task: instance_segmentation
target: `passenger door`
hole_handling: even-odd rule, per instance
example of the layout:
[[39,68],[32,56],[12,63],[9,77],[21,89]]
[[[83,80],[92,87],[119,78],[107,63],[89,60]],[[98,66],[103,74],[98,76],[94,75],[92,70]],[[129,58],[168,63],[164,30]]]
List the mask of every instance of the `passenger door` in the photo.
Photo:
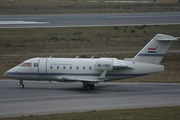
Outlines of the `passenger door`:
[[39,59],[39,63],[38,74],[41,75],[47,75],[47,58],[41,58]]

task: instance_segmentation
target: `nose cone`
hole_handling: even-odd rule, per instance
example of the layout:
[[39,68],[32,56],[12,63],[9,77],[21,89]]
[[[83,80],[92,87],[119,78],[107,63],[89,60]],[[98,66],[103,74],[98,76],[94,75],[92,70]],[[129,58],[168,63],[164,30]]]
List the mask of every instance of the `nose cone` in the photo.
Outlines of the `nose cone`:
[[16,67],[15,67],[13,68],[12,68],[4,73],[4,76],[12,78],[15,78],[13,77],[18,75],[16,75],[17,73]]
[[7,76],[8,72],[7,74],[7,70],[4,74],[4,76]]
[[4,76],[9,77],[11,77],[11,73],[9,69],[8,72],[7,70],[4,74]]

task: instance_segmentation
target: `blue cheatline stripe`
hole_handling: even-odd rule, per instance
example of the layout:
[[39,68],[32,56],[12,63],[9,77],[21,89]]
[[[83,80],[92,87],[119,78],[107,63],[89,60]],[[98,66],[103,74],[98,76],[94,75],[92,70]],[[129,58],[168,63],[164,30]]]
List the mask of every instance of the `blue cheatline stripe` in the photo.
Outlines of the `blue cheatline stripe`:
[[104,80],[104,78],[98,78],[98,80]]
[[[96,76],[97,77],[101,75],[102,74],[98,74],[94,73],[95,74],[89,73],[83,73],[85,74],[81,73],[48,73],[45,75],[51,75],[51,76],[55,75],[64,76]],[[37,73],[31,73],[17,72],[19,73],[15,72],[6,72],[5,75],[35,75],[39,76],[39,74]],[[142,76],[147,74],[106,74],[106,76]]]
[[148,53],[156,53],[156,51],[148,51]]
[[[51,76],[56,75],[63,76],[61,75],[72,76],[100,76],[100,74],[95,74],[83,73],[85,74],[81,73],[48,73],[43,75],[51,75]],[[33,73],[19,72],[6,72],[5,75],[39,75],[38,73]],[[40,77],[42,75],[44,74],[40,74]]]
[[145,53],[141,53],[139,54],[138,55],[138,56],[142,56],[153,57],[162,57],[166,54],[149,54]]

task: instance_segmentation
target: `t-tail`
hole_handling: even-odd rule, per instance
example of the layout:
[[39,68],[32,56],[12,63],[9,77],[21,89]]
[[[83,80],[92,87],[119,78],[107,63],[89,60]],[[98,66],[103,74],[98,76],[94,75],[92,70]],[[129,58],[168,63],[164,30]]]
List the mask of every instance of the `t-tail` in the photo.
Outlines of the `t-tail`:
[[173,41],[178,40],[176,39],[179,39],[172,36],[163,34],[157,34],[141,51],[133,58],[132,59],[126,58],[125,59],[125,60],[129,60],[137,62],[149,63],[154,64],[159,64],[163,58],[165,54],[169,48]]

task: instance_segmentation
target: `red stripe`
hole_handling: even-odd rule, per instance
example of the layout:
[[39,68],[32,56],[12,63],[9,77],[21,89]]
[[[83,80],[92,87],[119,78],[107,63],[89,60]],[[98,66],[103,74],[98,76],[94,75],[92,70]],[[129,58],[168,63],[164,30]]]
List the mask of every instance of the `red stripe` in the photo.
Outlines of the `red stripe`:
[[148,50],[156,50],[156,48],[148,48]]

